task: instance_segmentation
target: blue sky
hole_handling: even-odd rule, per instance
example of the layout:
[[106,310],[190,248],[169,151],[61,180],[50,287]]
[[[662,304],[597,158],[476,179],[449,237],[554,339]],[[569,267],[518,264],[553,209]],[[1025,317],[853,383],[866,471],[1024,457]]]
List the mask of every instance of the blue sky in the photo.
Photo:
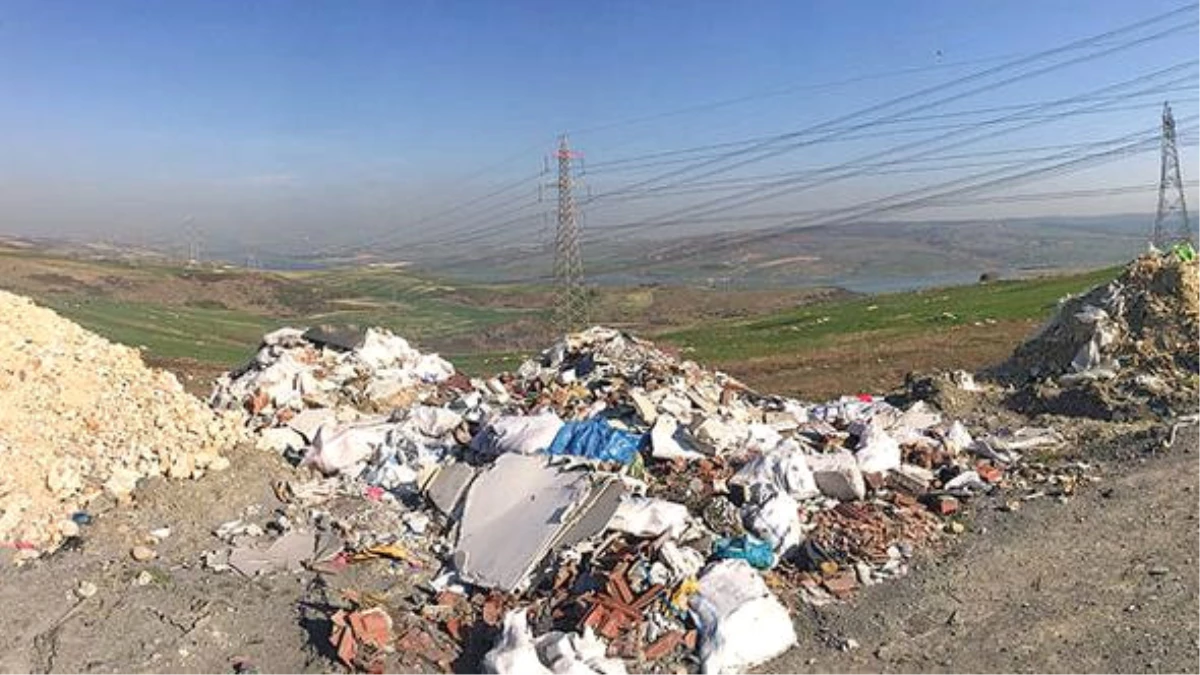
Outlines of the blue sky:
[[[398,240],[485,221],[494,202],[484,201],[450,219],[421,219],[538,171],[559,132],[568,132],[589,163],[786,132],[1182,6],[1156,0],[933,1],[563,2],[390,1],[386,2],[71,2],[2,0],[0,15],[0,231],[162,239],[175,236],[183,219],[192,216],[210,235],[262,246],[286,232],[315,242],[396,231]],[[1088,91],[1196,58],[1198,37],[1194,26],[1165,38],[934,109],[941,113],[1041,101]],[[1051,121],[958,151],[988,151],[1099,140],[1154,127],[1156,101],[1171,97],[1178,117],[1197,114],[1195,66],[1173,73],[1190,79],[1173,91],[1129,100],[1141,108]],[[781,197],[763,208],[800,209],[862,201],[954,177],[948,173],[892,174]],[[886,149],[918,136],[876,136],[806,148],[720,176],[731,177],[830,166]],[[946,217],[1152,209],[1153,193],[1103,200],[949,209]],[[1158,158],[1153,152],[1033,188],[1060,190],[1153,181]],[[669,212],[700,198],[664,196],[587,215],[596,228]],[[594,194],[615,190],[654,172],[603,175],[600,171],[585,180]],[[1197,152],[1184,150],[1184,172],[1196,178]],[[511,194],[536,199],[538,178]],[[537,206],[516,227],[535,228]]]

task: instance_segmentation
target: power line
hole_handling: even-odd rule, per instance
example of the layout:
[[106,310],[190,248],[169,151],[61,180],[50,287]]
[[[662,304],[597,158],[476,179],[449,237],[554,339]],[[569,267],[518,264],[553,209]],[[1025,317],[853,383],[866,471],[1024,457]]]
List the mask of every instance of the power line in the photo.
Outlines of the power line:
[[[916,191],[892,195],[865,205],[859,204],[843,208],[804,213],[805,217],[789,220],[769,228],[758,228],[749,232],[742,230],[722,236],[705,238],[708,251],[734,245],[742,246],[774,238],[787,228],[832,226],[872,216],[935,205],[941,200],[952,198],[957,202],[962,196],[1022,183],[1041,176],[1070,173],[1094,165],[1106,163],[1135,153],[1153,149],[1157,137],[1148,137],[1107,148],[1080,157],[1070,158],[1049,166],[1034,166],[1045,161],[1041,159],[1018,173],[997,177],[967,185],[958,185],[964,181],[988,177],[987,173],[923,188],[919,191],[943,190],[937,193],[909,199]],[[610,274],[645,264],[640,259],[607,268]],[[1097,147],[1117,144],[1139,135],[1146,136],[1145,131],[1097,143]],[[660,250],[655,253],[658,261],[671,260],[672,256],[667,252]]]
[[[1181,14],[1194,11],[1196,7],[1189,5],[1129,25],[1020,58],[1013,61],[908,94],[796,131],[778,135],[745,148],[728,152],[683,168],[670,171],[626,187],[633,188],[656,183],[666,179],[682,175],[750,153],[761,152],[763,156],[746,159],[715,171],[724,172],[808,145],[812,141],[803,141],[772,150],[770,146],[782,141],[793,139],[817,132],[837,133],[830,129],[891,107],[963,85],[1065,53],[1102,42],[1116,36],[1135,31]],[[1190,26],[1194,21],[1137,39],[1125,42],[1093,54],[1088,54],[989,84],[906,109],[884,119],[892,119],[930,108],[1065,67],[1104,56],[1161,38]],[[715,173],[711,171],[692,178],[702,178]],[[867,126],[880,120],[858,123]]]
[[[442,219],[470,206],[479,204],[500,195],[517,189],[521,187],[532,187],[530,182],[541,177],[543,173],[539,172],[531,176],[527,176],[486,194],[425,216],[413,223],[409,224],[409,228]],[[381,244],[395,238],[399,233],[393,230],[376,237],[365,242],[328,247],[309,254],[309,258],[341,255],[362,251]]]
[[[680,223],[714,213],[718,213],[788,194],[792,194],[862,175],[866,166],[904,150],[910,150],[937,143],[962,135],[964,130],[953,130],[932,138],[911,142],[865,155],[828,168],[825,173],[812,180],[790,178],[773,181],[762,186],[675,210],[650,219],[641,219],[631,226],[622,226],[623,229],[651,228]],[[900,159],[913,160],[996,137],[1013,133],[1039,124],[1043,120],[1035,120],[1014,126],[1006,126],[904,156]],[[1179,64],[1153,73],[1106,86],[1081,96],[1120,89],[1145,82],[1191,64]],[[1014,113],[974,124],[971,128],[1004,125],[1012,121],[1019,115]],[[1093,108],[1095,106],[1079,106],[1072,110],[1059,112],[1049,119],[1057,120],[1065,119]],[[1056,107],[1073,99],[1069,97],[1036,107]],[[1126,95],[1141,95],[1143,91]]]
[[[933,194],[911,199],[906,198],[918,192],[944,188],[968,179],[960,179],[908,193],[903,193],[865,204],[856,205],[842,210],[831,218],[800,218],[788,220],[774,227],[772,232],[760,232],[737,238],[736,243],[740,245],[761,241],[778,235],[778,230],[799,227],[833,226],[868,217],[932,205],[941,200],[1017,184],[1049,174],[1069,173],[1084,167],[1119,159],[1135,152],[1151,149],[1158,138],[1149,138],[1129,142],[1118,146],[1079,157],[1065,160],[1050,166],[1031,168],[1012,175],[997,177],[974,184],[956,187]],[[908,199],[899,202],[885,203],[896,199]],[[986,176],[981,174],[970,179]]]
[[[1023,120],[1033,120],[1031,123],[986,134],[907,157],[896,158],[881,162],[872,160],[879,156],[891,155],[901,149],[925,145],[951,137],[960,132],[952,133],[875,153],[829,167],[820,167],[800,172],[788,172],[779,176],[805,179],[811,188],[834,181],[828,177],[829,171],[854,170],[834,178],[840,180],[847,178],[887,172],[882,167],[896,167],[907,163],[940,161],[951,158],[979,157],[979,153],[948,153],[947,150],[1030,127],[1039,122],[1067,119],[1075,115],[1111,111],[1111,102],[1125,101],[1148,93],[1158,93],[1164,85],[1151,86],[1136,92],[1100,97],[1097,92],[1117,91],[1128,86],[1152,81],[1163,75],[1196,63],[1192,61],[1074,96],[1031,105],[1035,109],[1056,106],[1078,100],[1097,101],[1097,105],[1077,107],[1073,110],[1035,117],[1031,117],[1026,109],[1009,115],[971,124],[971,129]],[[459,244],[483,240],[504,230],[512,221],[497,224],[498,213],[490,213],[473,222],[479,223],[476,227],[463,226],[448,234],[430,239],[408,242],[405,247],[410,250],[429,246]],[[632,225],[646,228],[695,221],[706,214],[696,214],[685,221],[681,219],[669,219],[661,215],[652,221],[642,220]],[[621,202],[611,201],[591,208],[619,205],[633,198],[646,198],[657,193],[667,193],[667,187],[656,187],[629,195]],[[789,180],[770,183],[754,188],[760,190],[777,187],[785,183],[794,186],[802,180]],[[596,231],[592,238],[614,232],[612,226]],[[990,154],[1012,153],[1016,150],[999,150]],[[735,208],[744,203],[737,203],[728,208]],[[713,209],[714,213],[729,209]],[[1050,146],[1059,148],[1078,146]],[[626,225],[616,227],[621,229],[630,227]],[[795,192],[795,188],[789,188],[788,192]],[[957,130],[961,127],[946,127]],[[585,205],[593,200],[584,200]],[[745,204],[751,201],[743,198]]]
[[[671,211],[667,214],[645,220],[647,226],[653,226],[665,217],[677,217],[690,213],[695,215],[741,207],[746,204],[776,197],[854,177],[853,163],[871,162],[907,150],[915,149],[963,135],[970,130],[958,129],[930,138],[903,144],[862,156],[835,167],[831,170],[843,172],[797,188],[795,180],[781,180],[778,184],[760,187],[724,197],[720,197]],[[1105,86],[1093,92],[1118,90],[1144,82],[1148,78],[1157,78],[1166,73],[1197,65],[1200,59],[1194,59],[1158,71],[1146,76],[1126,80],[1120,83]],[[945,145],[943,149],[955,148],[1036,126],[1035,122],[986,133]],[[1009,123],[1019,116],[1018,112],[978,123],[972,126],[992,126]],[[1039,109],[1060,107],[1062,100],[1038,105]],[[1193,74],[1174,81],[1180,82],[1194,78]],[[931,151],[925,150],[913,156],[929,155]],[[1073,113],[1087,108],[1075,108]]]
[[[1090,45],[1097,45],[1110,38],[1153,25],[1167,19],[1195,9],[1187,6],[1096,36],[1076,41],[1067,45],[1044,51],[995,67],[928,88],[867,108],[867,112],[877,111],[978,80]],[[930,103],[925,103],[880,119],[852,124],[849,128],[862,130],[875,126],[898,123],[904,116],[971,95],[1083,61],[1097,58],[1168,35],[1185,27],[1181,25],[1130,41],[1125,41],[1096,53],[1091,53],[1029,72],[1024,72],[997,83],[990,83],[966,92],[961,92]],[[757,146],[774,144],[783,139],[794,138],[806,133],[811,134],[815,131],[826,130],[826,138],[836,137],[834,120],[796,132],[774,136],[731,153],[724,153],[714,158],[705,159],[703,164],[710,165],[733,156],[754,152]],[[454,227],[438,232],[433,244],[453,242],[456,237],[473,237],[497,218],[493,207],[488,213],[483,213],[481,222],[470,219]],[[527,184],[530,179],[526,178],[515,184],[427,216],[415,224],[422,224],[437,221],[472,206],[481,204],[508,190]],[[744,161],[670,185],[658,186],[659,189],[689,185],[704,177],[725,173],[744,165],[765,160],[782,152],[790,151],[795,147],[772,150],[767,153]],[[352,246],[351,250],[361,250],[398,236],[404,232],[394,231],[376,240]],[[688,206],[688,212],[712,208],[713,204],[709,202]],[[733,195],[721,198],[725,200],[740,198],[759,193],[747,191],[740,195]],[[664,179],[660,176],[634,184],[645,186]],[[862,115],[864,110],[843,117],[839,120],[852,120]],[[590,203],[614,194],[606,193],[585,201]],[[686,167],[680,171],[691,173],[702,167]],[[754,186],[751,190],[762,191],[770,186]],[[962,113],[942,113],[943,118]],[[898,152],[905,147],[891,149],[890,153]],[[670,217],[673,213],[663,214],[657,218]],[[800,145],[817,142],[810,139]],[[516,212],[529,207],[523,204]],[[481,227],[476,227],[475,223],[483,223]],[[415,245],[428,245],[418,241]],[[736,208],[736,204],[725,208]]]
[[[591,164],[587,170],[587,175],[627,172],[694,161],[698,157],[676,157],[672,159],[656,159],[662,157],[684,154],[692,154],[709,149],[751,144],[770,137],[764,136],[751,139],[650,154],[639,157],[630,157]],[[913,122],[980,115],[1008,110],[1025,110],[1038,106],[1038,101],[1019,104],[1014,104],[935,114],[910,116],[898,119],[881,121],[878,126],[900,125]],[[849,133],[830,138],[827,142],[833,142],[945,129],[946,126],[909,128],[857,134]],[[1179,79],[1193,85],[1155,90],[1158,93],[1194,91],[1195,76]],[[1101,110],[1097,112],[1112,112],[1137,109],[1134,105]],[[1128,97],[1094,97],[1098,101],[1111,101],[1126,100]],[[959,126],[966,126],[972,123],[966,122]],[[1079,98],[1073,100],[1091,100]]]

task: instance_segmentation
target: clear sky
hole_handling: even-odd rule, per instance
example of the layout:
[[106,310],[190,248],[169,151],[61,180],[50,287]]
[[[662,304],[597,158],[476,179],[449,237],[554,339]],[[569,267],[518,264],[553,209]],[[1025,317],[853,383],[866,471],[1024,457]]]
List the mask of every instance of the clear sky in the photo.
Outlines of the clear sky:
[[[585,189],[597,197],[686,164],[601,171],[612,160],[793,131],[1187,5],[1175,0],[884,0],[612,1],[590,2],[433,0],[78,2],[0,0],[0,232],[171,239],[189,218],[213,238],[269,248],[272,241],[331,243],[395,232],[392,242],[473,228],[537,198],[537,172],[562,131],[584,155]],[[916,173],[908,166],[781,196],[753,207],[763,212],[843,207],[983,171],[978,153],[1102,141],[1141,131],[1152,135],[1161,101],[1170,97],[1180,119],[1198,115],[1195,11],[1152,25],[1132,38],[1182,25],[1172,34],[921,111],[961,115],[902,123],[927,129],[896,134],[894,125],[866,126],[854,138],[817,143],[699,180],[718,181],[861,162],[883,170],[869,155],[930,136],[1014,111],[971,111],[1062,99],[1139,78],[1146,86],[1114,90],[1105,110],[1053,118],[1054,109],[1032,113],[1030,128],[946,150]],[[1153,211],[1152,191],[1076,200],[964,206],[914,212],[936,217]],[[1115,163],[1011,189],[1006,193],[1107,188],[1155,182],[1158,152],[1152,150]],[[693,193],[598,201],[587,217],[592,231],[654,217],[724,194],[699,183]],[[530,206],[512,232],[536,230],[543,207]],[[1191,144],[1183,152],[1185,181],[1197,178],[1197,153]],[[529,181],[493,200],[485,195],[527,177]],[[453,216],[427,217],[459,205]],[[879,111],[856,119],[877,123]],[[1116,37],[1094,49],[1122,44]],[[911,100],[910,107],[944,94]]]

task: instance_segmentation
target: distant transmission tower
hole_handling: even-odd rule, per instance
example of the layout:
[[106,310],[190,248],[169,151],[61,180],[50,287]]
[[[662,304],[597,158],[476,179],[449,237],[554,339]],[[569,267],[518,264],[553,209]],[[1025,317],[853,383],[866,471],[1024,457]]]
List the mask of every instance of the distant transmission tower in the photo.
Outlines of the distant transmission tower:
[[[1157,210],[1152,237],[1153,246],[1163,251],[1174,243],[1193,240],[1185,199],[1177,148],[1175,122],[1169,103],[1164,103],[1162,117],[1161,170]],[[1169,232],[1169,221],[1178,214],[1177,225],[1174,232]]]
[[201,235],[199,227],[194,216],[187,216],[184,220],[185,233],[188,243],[187,261],[189,266],[198,265],[201,261]]
[[554,271],[556,286],[554,317],[555,327],[565,333],[585,327],[588,322],[588,301],[584,280],[577,212],[573,194],[573,173],[572,160],[578,156],[569,149],[567,139],[562,136],[556,156],[558,161],[558,211],[555,247]]

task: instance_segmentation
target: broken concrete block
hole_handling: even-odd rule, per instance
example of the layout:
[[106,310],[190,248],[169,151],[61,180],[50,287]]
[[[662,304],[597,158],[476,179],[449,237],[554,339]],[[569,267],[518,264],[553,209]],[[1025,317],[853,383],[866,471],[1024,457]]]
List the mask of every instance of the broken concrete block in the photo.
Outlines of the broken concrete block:
[[463,496],[476,476],[477,470],[470,465],[462,462],[452,462],[441,467],[426,486],[426,496],[433,505],[444,515],[454,517],[461,502]]
[[808,464],[817,486],[821,493],[829,497],[845,501],[862,499],[866,492],[866,485],[856,459],[849,451],[841,450],[834,453],[812,455],[807,458]]
[[898,442],[888,433],[872,425],[867,425],[860,436],[856,449],[855,456],[861,471],[872,473],[882,473],[899,467],[901,463],[901,452]]
[[296,449],[306,447],[309,443],[301,433],[290,427],[279,427],[264,429],[256,442],[256,449],[283,453],[290,449]]

